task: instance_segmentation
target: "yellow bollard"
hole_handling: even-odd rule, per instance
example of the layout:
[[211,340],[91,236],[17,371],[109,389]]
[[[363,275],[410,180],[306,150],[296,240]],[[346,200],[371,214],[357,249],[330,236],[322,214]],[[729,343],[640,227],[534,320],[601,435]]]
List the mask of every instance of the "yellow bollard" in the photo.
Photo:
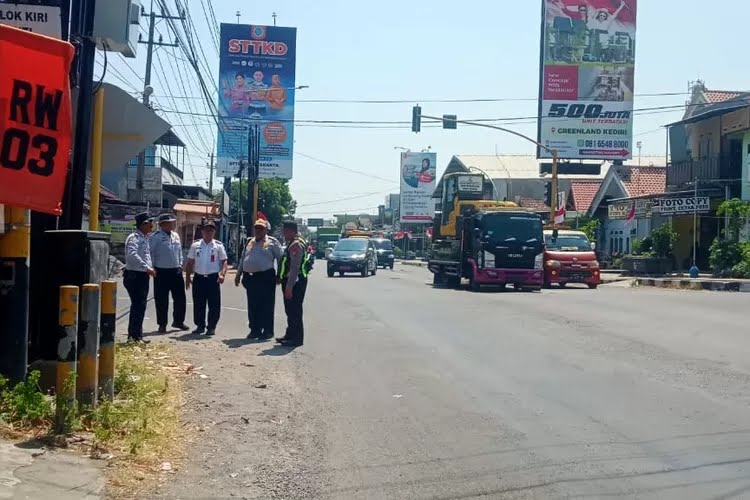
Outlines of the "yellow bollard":
[[80,329],[78,351],[78,373],[76,390],[78,400],[81,404],[96,406],[97,400],[98,378],[99,327],[100,311],[100,290],[98,284],[84,284],[81,289],[80,312]]
[[77,352],[76,348],[78,317],[79,287],[74,286],[60,286],[59,299],[58,323],[60,331],[57,353],[56,388],[57,401],[56,414],[57,431],[62,432],[67,431],[68,417],[70,409],[75,405],[75,390],[76,360]]
[[101,304],[100,327],[99,368],[99,398],[110,401],[114,399],[115,353],[116,310],[117,288],[117,283],[114,281],[103,281],[101,285]]

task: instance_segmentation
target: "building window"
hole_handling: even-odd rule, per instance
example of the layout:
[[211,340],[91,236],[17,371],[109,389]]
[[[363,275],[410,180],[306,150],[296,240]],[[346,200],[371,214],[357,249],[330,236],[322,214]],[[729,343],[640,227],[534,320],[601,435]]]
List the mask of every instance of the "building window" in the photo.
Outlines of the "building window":
[[626,246],[625,253],[628,254],[630,253],[630,238],[626,238]]

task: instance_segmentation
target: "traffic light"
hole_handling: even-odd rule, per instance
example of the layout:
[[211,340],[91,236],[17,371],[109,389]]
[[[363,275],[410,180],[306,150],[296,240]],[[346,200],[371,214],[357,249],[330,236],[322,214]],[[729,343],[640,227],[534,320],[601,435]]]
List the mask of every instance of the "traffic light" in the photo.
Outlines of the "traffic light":
[[544,197],[545,205],[549,207],[550,205],[551,207],[552,195],[552,183],[548,181],[549,182],[545,182],[545,192]]
[[421,107],[417,105],[413,107],[412,126],[412,131],[415,133],[419,133],[421,130]]

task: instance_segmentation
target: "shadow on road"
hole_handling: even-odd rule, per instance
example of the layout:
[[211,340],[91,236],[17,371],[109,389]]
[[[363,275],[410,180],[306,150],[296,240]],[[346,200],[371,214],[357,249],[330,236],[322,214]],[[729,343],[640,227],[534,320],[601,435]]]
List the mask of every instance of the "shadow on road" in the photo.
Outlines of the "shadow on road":
[[227,339],[222,341],[227,347],[231,349],[235,349],[243,347],[248,345],[266,343],[272,339],[259,339],[237,338],[234,339]]
[[261,356],[283,356],[289,354],[294,351],[297,347],[278,345],[273,346],[273,347],[266,349],[262,351],[257,355]]
[[210,338],[202,334],[197,334],[190,332],[178,336],[174,336],[170,338],[174,339],[174,340],[186,342],[191,341],[206,340]]

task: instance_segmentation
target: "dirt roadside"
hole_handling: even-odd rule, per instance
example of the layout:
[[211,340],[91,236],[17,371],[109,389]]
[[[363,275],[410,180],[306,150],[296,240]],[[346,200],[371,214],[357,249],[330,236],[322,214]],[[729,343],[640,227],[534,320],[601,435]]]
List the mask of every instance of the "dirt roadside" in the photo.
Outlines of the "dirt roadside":
[[[325,453],[324,431],[318,416],[309,413],[308,395],[300,382],[306,380],[307,362],[304,351],[291,352],[270,342],[252,343],[244,338],[246,318],[234,289],[225,289],[224,302],[236,307],[225,306],[216,338],[208,339],[190,334],[173,333],[151,339],[171,343],[181,357],[194,365],[194,373],[185,383],[184,425],[188,428],[185,458],[173,464],[173,471],[166,472],[153,498],[168,499],[232,498],[316,498],[324,482],[321,471],[313,469],[313,464],[321,464]],[[285,318],[277,312],[277,325],[285,325]]]

